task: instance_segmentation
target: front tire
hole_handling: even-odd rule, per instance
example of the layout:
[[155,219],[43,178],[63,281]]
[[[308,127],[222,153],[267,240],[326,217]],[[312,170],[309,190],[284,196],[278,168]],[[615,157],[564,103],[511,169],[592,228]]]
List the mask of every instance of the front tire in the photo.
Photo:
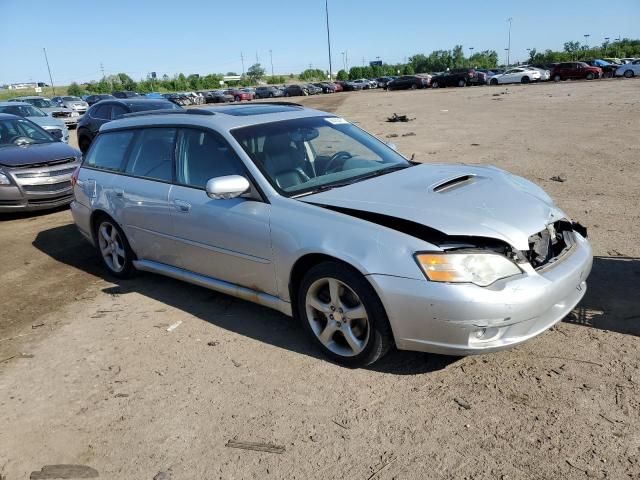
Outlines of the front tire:
[[560,75],[554,75],[553,79],[555,83],[556,82],[560,82],[562,79]]
[[122,230],[115,221],[105,215],[98,219],[95,226],[94,238],[96,239],[96,246],[103,263],[111,275],[120,278],[128,278],[132,276],[135,271],[133,264],[134,255]]
[[465,80],[461,79],[458,82],[458,87],[464,87],[468,84],[467,83]]
[[385,355],[393,343],[393,337],[385,310],[373,287],[359,272],[348,266],[338,262],[328,261],[317,265],[310,269],[302,280],[297,297],[297,311],[304,326],[315,342],[330,359],[349,367],[361,367],[375,362]]
[[629,69],[630,70],[626,70],[623,75],[624,75],[625,78],[632,78],[634,75],[634,71]]
[[586,77],[587,80],[593,80],[594,78],[594,74],[592,73],[588,73]]
[[521,79],[521,83],[526,84],[530,83],[530,78],[527,76],[526,76]]
[[499,82],[498,81],[497,79],[491,79],[490,81],[490,85],[495,86],[497,86]]

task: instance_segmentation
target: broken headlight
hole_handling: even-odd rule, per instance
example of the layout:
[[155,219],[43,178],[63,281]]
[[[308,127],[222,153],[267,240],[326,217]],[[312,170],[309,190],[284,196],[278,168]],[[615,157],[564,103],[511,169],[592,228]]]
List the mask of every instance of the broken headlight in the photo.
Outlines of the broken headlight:
[[416,254],[416,260],[427,278],[432,281],[439,282],[464,283],[472,283],[482,287],[487,286],[500,279],[522,273],[521,269],[514,263],[502,255],[491,253],[422,253]]

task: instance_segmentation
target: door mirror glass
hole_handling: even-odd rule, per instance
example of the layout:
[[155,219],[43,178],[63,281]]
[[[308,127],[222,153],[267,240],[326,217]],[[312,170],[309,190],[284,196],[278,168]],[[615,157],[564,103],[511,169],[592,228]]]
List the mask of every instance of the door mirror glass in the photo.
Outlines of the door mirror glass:
[[223,199],[230,199],[235,198],[247,192],[250,188],[250,183],[245,177],[238,175],[227,175],[229,176],[224,176],[212,178],[206,182],[206,192],[209,197],[216,200]]

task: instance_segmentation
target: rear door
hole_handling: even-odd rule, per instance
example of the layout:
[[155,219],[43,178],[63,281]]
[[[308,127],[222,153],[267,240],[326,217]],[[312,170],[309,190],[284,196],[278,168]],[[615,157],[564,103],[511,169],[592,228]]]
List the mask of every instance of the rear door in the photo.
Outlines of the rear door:
[[124,174],[112,186],[112,201],[119,220],[124,229],[128,239],[139,259],[147,259],[171,265],[176,265],[176,244],[172,236],[170,209],[168,200],[173,178],[173,163],[175,148],[176,128],[154,127],[127,131],[134,134],[126,156],[127,160],[124,169]]
[[269,203],[241,197],[227,200],[213,200],[206,195],[205,186],[208,180],[215,177],[238,174],[249,177],[244,165],[227,142],[218,133],[208,130],[186,128],[179,130],[176,153],[176,184],[171,190],[169,199],[175,235],[178,242],[180,267],[204,275],[275,295],[277,294],[270,236],[270,219],[271,207]]

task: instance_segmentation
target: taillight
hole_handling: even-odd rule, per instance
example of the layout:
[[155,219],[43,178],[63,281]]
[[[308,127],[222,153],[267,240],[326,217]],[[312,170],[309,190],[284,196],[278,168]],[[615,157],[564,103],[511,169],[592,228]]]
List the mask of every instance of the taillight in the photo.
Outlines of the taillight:
[[74,187],[77,183],[78,178],[80,169],[82,167],[78,166],[74,171],[70,179],[71,186]]

